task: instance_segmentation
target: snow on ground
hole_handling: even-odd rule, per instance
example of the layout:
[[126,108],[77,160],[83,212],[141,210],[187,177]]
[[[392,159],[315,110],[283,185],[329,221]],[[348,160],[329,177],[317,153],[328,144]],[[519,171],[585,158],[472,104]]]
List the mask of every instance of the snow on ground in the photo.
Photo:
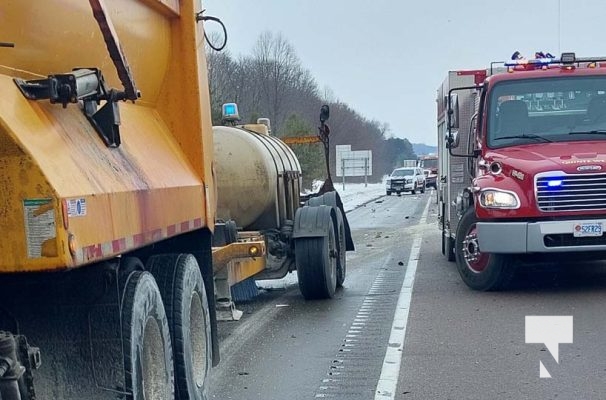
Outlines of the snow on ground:
[[335,188],[339,194],[344,204],[345,211],[348,212],[358,207],[382,196],[386,194],[384,182],[378,183],[369,183],[366,187],[364,183],[345,183],[345,190],[343,190],[343,184],[334,182]]
[[[334,182],[334,186],[343,202],[345,211],[348,212],[373,200],[385,195],[385,182],[377,183],[369,183],[366,185],[363,183],[347,183],[346,180],[344,190],[342,182]],[[294,272],[281,279],[273,280],[257,280],[257,287],[268,290],[283,290],[290,286],[298,284],[296,272]]]

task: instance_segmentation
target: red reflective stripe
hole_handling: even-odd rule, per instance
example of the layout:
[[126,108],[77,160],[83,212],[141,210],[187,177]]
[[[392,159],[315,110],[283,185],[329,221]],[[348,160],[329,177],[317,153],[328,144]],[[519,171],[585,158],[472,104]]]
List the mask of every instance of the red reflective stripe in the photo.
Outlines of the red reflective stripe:
[[[141,247],[151,242],[160,240],[170,236],[190,231],[190,230],[202,227],[202,219],[198,218],[190,221],[186,221],[176,225],[169,225],[166,229],[166,235],[163,229],[157,229],[143,233],[139,233],[134,235],[128,239],[132,239],[132,248]],[[108,242],[91,245],[83,247],[82,252],[83,261],[89,261],[121,253],[130,249],[127,245],[128,242],[126,238],[120,238]]]
[[177,230],[177,229],[176,225],[171,225],[167,227],[167,235],[170,236],[174,236],[176,234]]
[[143,233],[141,233],[133,235],[133,241],[134,247],[138,247],[143,245],[145,242],[145,237]]
[[97,258],[101,258],[103,255],[102,248],[101,244],[95,244],[97,245],[93,245],[85,247],[84,247],[83,251],[85,260],[89,260]]
[[114,240],[112,242],[112,249],[113,253],[117,253],[125,250],[126,248],[126,239],[124,238],[120,238],[122,239]]

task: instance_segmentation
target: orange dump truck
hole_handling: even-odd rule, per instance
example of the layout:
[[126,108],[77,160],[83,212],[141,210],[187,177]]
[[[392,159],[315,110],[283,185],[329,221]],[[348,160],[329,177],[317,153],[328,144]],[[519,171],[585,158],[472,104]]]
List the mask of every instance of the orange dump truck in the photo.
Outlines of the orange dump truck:
[[[198,0],[8,0],[0,4],[0,231],[0,396],[1,400],[54,399],[204,399],[208,372],[219,360],[216,326],[214,278],[222,268],[229,268],[231,284],[266,269],[274,243],[266,237],[270,229],[244,232],[214,247],[216,200],[214,150],[204,44],[202,6]],[[353,247],[345,234],[338,196],[324,196],[284,213],[281,200],[274,228],[284,246],[280,249],[287,258],[308,251],[296,260],[306,297],[332,297],[339,270],[344,272],[344,249]]]

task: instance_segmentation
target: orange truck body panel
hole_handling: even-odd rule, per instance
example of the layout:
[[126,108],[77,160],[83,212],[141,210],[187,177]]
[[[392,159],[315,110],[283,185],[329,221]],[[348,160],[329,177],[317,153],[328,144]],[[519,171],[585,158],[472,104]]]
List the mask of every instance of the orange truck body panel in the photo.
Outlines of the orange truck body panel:
[[0,7],[1,41],[15,43],[15,48],[0,48],[0,223],[0,254],[0,273],[53,270],[72,268],[115,256],[163,239],[196,229],[213,228],[215,204],[212,168],[213,149],[210,109],[202,24],[194,21],[200,2],[192,0],[105,0],[106,6],[142,97],[135,103],[119,103],[122,143],[118,148],[107,148],[77,104],[62,105],[25,99],[12,78],[39,79],[52,74],[66,73],[77,67],[93,67],[101,70],[110,87],[122,89],[88,0],[9,0]]

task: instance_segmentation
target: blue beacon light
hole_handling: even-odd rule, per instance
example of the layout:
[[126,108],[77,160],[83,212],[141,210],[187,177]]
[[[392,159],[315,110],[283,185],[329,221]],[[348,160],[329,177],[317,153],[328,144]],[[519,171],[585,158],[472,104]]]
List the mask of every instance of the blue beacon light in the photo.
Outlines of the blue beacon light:
[[562,185],[562,180],[551,180],[547,182],[548,187],[552,188],[559,187]]
[[225,114],[228,115],[234,115],[236,112],[236,108],[234,104],[226,104],[225,107]]

